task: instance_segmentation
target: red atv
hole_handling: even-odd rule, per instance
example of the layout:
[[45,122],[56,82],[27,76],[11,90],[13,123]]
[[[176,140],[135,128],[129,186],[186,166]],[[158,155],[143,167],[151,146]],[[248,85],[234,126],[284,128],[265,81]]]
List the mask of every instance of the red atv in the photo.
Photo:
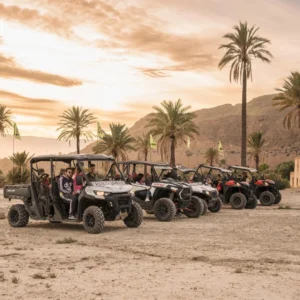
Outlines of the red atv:
[[241,181],[248,181],[253,190],[254,195],[258,198],[262,206],[270,206],[273,204],[277,204],[281,201],[282,197],[274,181],[269,179],[265,179],[263,175],[262,175],[255,169],[245,167],[237,166],[232,166],[228,168],[233,172],[233,176],[236,180]]
[[219,192],[219,196],[224,203],[230,203],[233,209],[238,209],[244,209],[242,208],[252,209],[256,208],[257,204],[257,199],[253,193],[251,186],[246,182],[238,182],[232,177],[232,173],[230,170],[212,166],[200,165],[197,169],[196,174],[197,172],[198,176],[202,181],[212,185],[212,186],[217,188]]

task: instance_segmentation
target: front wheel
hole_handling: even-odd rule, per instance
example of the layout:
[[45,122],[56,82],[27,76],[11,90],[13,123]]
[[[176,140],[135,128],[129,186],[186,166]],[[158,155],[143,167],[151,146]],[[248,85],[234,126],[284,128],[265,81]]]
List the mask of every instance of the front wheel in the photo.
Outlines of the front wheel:
[[282,200],[282,196],[280,192],[278,192],[275,198],[275,200],[274,204],[279,204],[281,201]]
[[143,220],[143,211],[140,205],[134,202],[132,204],[132,210],[124,220],[125,221],[123,221],[126,226],[130,228],[135,228],[140,226]]
[[247,203],[245,208],[248,209],[255,209],[257,205],[258,201],[258,200],[254,194],[253,197],[250,199],[249,200]]
[[25,208],[25,206],[21,204],[12,205],[8,213],[8,220],[9,224],[13,227],[25,227],[28,223],[29,219],[29,215]]
[[209,207],[208,208],[209,211],[213,213],[216,213],[220,211],[222,207],[222,201],[219,197],[217,201],[216,200],[214,204]]
[[172,221],[176,213],[176,207],[172,200],[171,200],[168,198],[162,198],[158,200],[157,200],[154,206],[154,213],[156,217],[159,221],[168,222]]
[[191,202],[188,208],[184,208],[183,211],[184,214],[189,218],[198,218],[202,215],[204,210],[204,206],[202,201],[203,200],[195,196],[192,196]]
[[269,206],[273,205],[275,200],[275,196],[270,192],[269,191],[265,191],[261,193],[259,197],[259,200],[262,206]]
[[206,201],[206,200],[201,198],[204,208],[203,213],[200,215],[204,215],[207,214],[208,210],[208,205]]
[[245,208],[245,207],[247,203],[247,199],[245,195],[241,193],[234,193],[230,198],[230,203],[233,209],[241,209]]
[[105,218],[101,208],[100,208],[96,206],[90,206],[84,211],[83,218],[83,222],[84,228],[88,233],[93,234],[97,234],[101,233],[104,229],[105,222]]

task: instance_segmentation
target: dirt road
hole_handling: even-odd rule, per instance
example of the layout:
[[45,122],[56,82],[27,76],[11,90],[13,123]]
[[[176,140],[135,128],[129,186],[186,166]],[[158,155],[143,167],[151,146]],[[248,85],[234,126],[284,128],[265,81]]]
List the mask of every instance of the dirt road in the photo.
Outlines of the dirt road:
[[[8,226],[7,220],[0,220],[0,299],[53,299],[57,300],[74,299],[78,300],[103,299],[218,299],[227,300],[236,299],[267,300],[300,299],[300,191],[288,190],[283,192],[283,205],[287,205],[292,209],[278,209],[278,206],[268,207],[259,207],[255,210],[235,211],[226,207],[218,214],[209,214],[198,219],[177,218],[173,223],[158,223],[153,216],[146,215],[142,227],[135,229],[127,229],[121,221],[107,223],[105,232],[99,235],[90,235],[85,232],[81,224],[53,224],[31,221],[26,228],[15,229]],[[57,240],[72,238],[78,241],[71,244],[57,244]],[[0,209],[7,209],[7,203],[0,199]]]

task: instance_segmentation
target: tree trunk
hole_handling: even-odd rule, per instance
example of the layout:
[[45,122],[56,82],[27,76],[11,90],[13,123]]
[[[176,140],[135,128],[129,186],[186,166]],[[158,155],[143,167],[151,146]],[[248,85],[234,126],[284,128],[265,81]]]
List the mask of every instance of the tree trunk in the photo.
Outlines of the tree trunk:
[[246,67],[244,63],[243,69],[244,67],[243,74],[243,78],[242,97],[242,118],[241,122],[242,130],[241,149],[241,164],[242,166],[246,166],[246,162],[247,144],[247,92],[247,78]]
[[[146,178],[147,170],[147,165],[144,165],[144,175]],[[148,155],[146,152],[145,154],[145,161],[147,161],[147,157]]]
[[259,170],[259,164],[260,158],[259,160],[259,155],[256,155],[255,158],[256,169]]
[[171,149],[170,165],[174,167],[176,166],[175,163],[175,137],[171,137],[171,146],[170,151]]
[[80,154],[80,137],[78,136],[77,135],[76,142],[77,154]]

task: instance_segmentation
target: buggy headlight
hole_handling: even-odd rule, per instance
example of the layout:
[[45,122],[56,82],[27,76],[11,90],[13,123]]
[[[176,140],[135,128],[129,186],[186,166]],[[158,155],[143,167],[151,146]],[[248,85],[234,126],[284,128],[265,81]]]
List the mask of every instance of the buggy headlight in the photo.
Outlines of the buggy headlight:
[[105,197],[105,193],[102,191],[96,191],[96,193],[95,191],[96,195],[104,198]]
[[110,193],[105,192],[101,191],[94,191],[94,192],[97,196],[97,197],[101,199],[106,199],[104,198],[110,194]]
[[266,182],[265,181],[265,186],[269,186],[270,185]]
[[171,191],[175,193],[179,190],[176,188],[171,188]]
[[205,191],[206,194],[209,195],[210,195],[210,192],[209,191]]

